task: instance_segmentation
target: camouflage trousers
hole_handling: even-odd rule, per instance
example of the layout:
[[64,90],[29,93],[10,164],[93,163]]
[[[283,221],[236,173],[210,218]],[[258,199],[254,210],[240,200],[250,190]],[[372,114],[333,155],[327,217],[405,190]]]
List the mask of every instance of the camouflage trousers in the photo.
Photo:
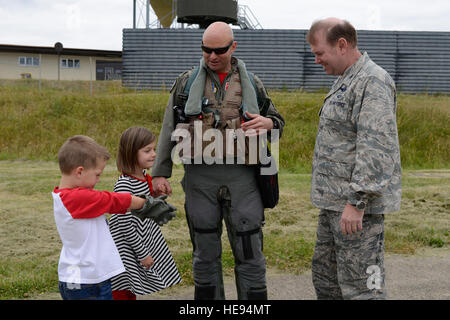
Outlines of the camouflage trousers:
[[363,215],[363,230],[351,235],[343,235],[340,226],[341,213],[329,210],[321,209],[317,232],[317,239],[312,262],[312,278],[316,293],[318,299],[359,299],[363,300],[374,299],[386,299],[384,257],[384,215]]

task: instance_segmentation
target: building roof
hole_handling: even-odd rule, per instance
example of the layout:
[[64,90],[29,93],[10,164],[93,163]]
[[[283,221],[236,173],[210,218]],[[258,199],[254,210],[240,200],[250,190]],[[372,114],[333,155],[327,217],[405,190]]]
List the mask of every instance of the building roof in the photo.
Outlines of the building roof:
[[[63,55],[91,56],[97,56],[115,58],[122,58],[122,51],[103,50],[87,49],[63,48],[60,54]],[[55,47],[29,46],[18,45],[0,44],[0,52],[12,52],[29,53],[52,54],[58,54]]]

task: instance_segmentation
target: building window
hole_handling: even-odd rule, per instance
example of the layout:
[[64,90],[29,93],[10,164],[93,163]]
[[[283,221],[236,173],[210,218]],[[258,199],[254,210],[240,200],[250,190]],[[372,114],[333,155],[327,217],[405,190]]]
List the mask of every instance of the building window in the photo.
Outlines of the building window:
[[61,67],[63,68],[67,68],[76,69],[80,68],[80,60],[78,59],[61,59]]
[[18,61],[20,66],[39,66],[40,62],[40,59],[35,57],[30,57],[20,56]]

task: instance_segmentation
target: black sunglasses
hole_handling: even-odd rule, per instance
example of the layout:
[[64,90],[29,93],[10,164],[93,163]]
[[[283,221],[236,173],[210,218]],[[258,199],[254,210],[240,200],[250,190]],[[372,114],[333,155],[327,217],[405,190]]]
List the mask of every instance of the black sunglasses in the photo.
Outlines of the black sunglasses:
[[233,41],[231,41],[229,45],[225,47],[217,48],[211,48],[207,47],[202,44],[201,47],[204,52],[208,54],[210,54],[213,52],[214,52],[218,55],[220,55],[226,53],[232,45],[233,43]]

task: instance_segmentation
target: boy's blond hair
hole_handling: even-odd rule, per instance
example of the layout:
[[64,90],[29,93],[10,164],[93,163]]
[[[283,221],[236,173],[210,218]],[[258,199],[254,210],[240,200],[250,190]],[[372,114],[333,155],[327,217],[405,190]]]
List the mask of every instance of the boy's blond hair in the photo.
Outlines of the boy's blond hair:
[[60,149],[58,153],[58,160],[60,169],[63,174],[69,174],[77,167],[81,166],[87,169],[96,168],[98,159],[106,160],[110,159],[111,156],[106,148],[100,145],[93,139],[87,136],[81,135],[75,135],[67,140]]

